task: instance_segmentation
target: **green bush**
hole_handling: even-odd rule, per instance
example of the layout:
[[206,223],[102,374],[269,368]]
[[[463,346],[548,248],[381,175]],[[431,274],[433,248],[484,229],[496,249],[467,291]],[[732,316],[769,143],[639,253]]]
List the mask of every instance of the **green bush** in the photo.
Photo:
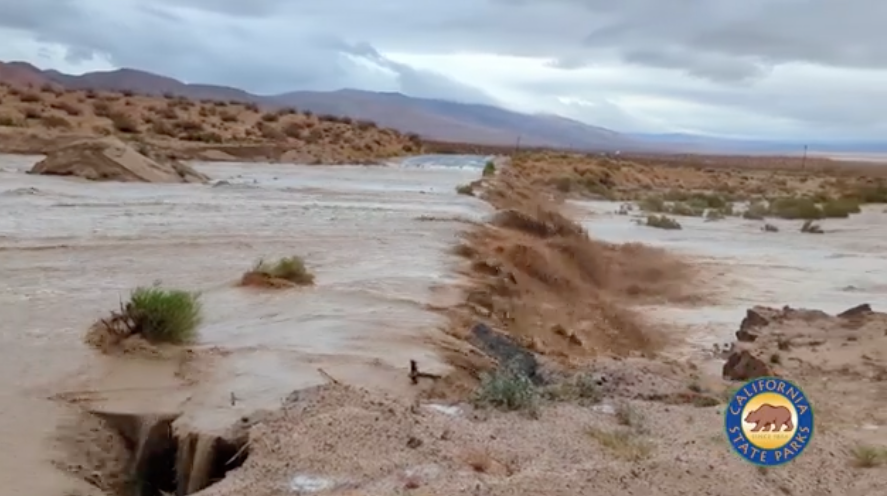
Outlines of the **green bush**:
[[846,218],[853,214],[862,212],[859,203],[856,199],[844,198],[845,199],[829,200],[823,203],[821,207],[824,217],[829,218]]
[[202,319],[201,314],[202,308],[199,298],[199,294],[180,290],[166,289],[155,287],[137,287],[132,293],[129,301],[125,308],[126,314],[133,324],[133,330],[150,342],[180,344],[192,342],[196,339],[197,335],[196,331]]
[[474,196],[473,186],[470,184],[465,184],[461,185],[456,186],[456,192],[461,195]]
[[811,198],[802,198],[786,197],[773,199],[770,203],[769,213],[775,217],[786,219],[795,220],[801,219],[808,220],[816,220],[824,218],[823,212]]
[[491,160],[490,160],[486,162],[486,163],[482,173],[483,177],[486,177],[494,175],[496,171],[495,163]]

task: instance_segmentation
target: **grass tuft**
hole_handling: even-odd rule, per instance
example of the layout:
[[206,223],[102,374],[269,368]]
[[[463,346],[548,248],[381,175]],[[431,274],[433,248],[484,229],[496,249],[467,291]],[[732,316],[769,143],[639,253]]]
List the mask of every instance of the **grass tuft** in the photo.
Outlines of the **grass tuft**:
[[874,447],[867,445],[857,445],[851,452],[853,465],[860,468],[871,468],[879,466],[887,462],[887,449]]

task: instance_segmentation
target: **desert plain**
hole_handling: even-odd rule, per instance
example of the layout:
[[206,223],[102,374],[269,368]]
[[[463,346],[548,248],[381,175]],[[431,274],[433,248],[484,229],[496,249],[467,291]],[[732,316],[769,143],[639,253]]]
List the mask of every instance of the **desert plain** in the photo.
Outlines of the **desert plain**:
[[[243,104],[119,93],[7,87],[0,90],[0,155],[0,251],[3,370],[1,434],[12,448],[0,455],[0,480],[13,494],[82,495],[238,494],[439,495],[713,494],[883,495],[887,473],[887,269],[887,170],[874,163],[798,157],[621,156],[548,150],[490,150],[482,155],[438,154],[440,146],[365,122]],[[798,459],[780,467],[755,467],[733,452],[724,432],[724,415],[735,389],[750,379],[775,374],[801,386],[815,410],[815,435]]]

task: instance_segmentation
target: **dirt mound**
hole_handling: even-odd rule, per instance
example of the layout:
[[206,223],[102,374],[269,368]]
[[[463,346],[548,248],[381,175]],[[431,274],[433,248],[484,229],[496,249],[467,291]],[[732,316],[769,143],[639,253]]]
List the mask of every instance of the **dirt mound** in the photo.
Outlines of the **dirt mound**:
[[[693,494],[743,495],[748,494],[831,494],[864,495],[877,493],[884,473],[879,470],[855,470],[847,465],[846,450],[853,442],[842,432],[818,432],[813,446],[787,470],[761,470],[732,454],[723,431],[723,417],[712,407],[633,400],[606,394],[600,403],[590,406],[566,402],[545,404],[537,421],[521,415],[474,409],[466,405],[414,404],[352,388],[331,385],[293,395],[280,412],[250,431],[250,455],[242,467],[200,494],[211,496],[321,492],[327,494],[366,496],[407,493],[419,495],[468,494],[502,495],[651,494],[670,496]],[[645,381],[659,390],[661,367],[643,371]],[[618,379],[617,368],[607,374]],[[630,386],[619,382],[620,389]]]
[[207,182],[208,178],[190,167],[174,160],[154,159],[144,155],[129,145],[114,137],[81,140],[60,147],[49,152],[46,158],[36,164],[31,170],[31,174],[74,176],[90,180],[133,182],[168,183]]

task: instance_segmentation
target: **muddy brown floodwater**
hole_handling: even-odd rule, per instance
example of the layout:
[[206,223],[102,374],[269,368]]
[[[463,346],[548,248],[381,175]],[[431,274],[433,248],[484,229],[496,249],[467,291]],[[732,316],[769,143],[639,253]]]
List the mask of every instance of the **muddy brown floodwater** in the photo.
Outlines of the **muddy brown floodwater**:
[[[348,383],[391,389],[405,387],[408,359],[418,359],[429,372],[446,370],[427,340],[442,323],[439,316],[425,309],[426,304],[445,304],[456,296],[443,289],[452,281],[448,251],[464,223],[420,220],[419,216],[477,218],[490,210],[481,200],[455,194],[455,186],[478,178],[483,161],[475,157],[419,157],[391,167],[314,167],[249,164],[197,164],[198,168],[223,185],[163,185],[94,183],[24,174],[39,157],[0,156],[0,374],[0,438],[10,449],[0,451],[0,487],[10,494],[57,495],[74,482],[48,464],[53,455],[52,432],[68,410],[52,396],[88,403],[91,408],[119,412],[183,412],[203,429],[222,429],[240,416],[261,408],[275,408],[290,391],[325,381],[318,368]],[[89,324],[116,307],[132,288],[153,283],[201,291],[204,309],[200,346],[214,351],[184,374],[166,362],[98,355],[81,343]],[[295,255],[302,255],[318,280],[314,289],[265,293],[234,286],[238,279],[258,258]]]
[[733,340],[736,327],[748,308],[756,305],[818,309],[834,314],[864,302],[880,310],[887,307],[887,206],[867,205],[862,212],[847,219],[831,219],[818,222],[827,234],[817,235],[800,233],[801,221],[767,219],[780,230],[775,233],[761,231],[764,222],[731,217],[721,221],[707,222],[703,218],[679,217],[683,230],[661,230],[635,224],[629,216],[616,214],[617,206],[609,202],[574,202],[584,212],[583,223],[594,238],[617,243],[639,242],[668,249],[672,252],[685,255],[699,265],[712,267],[711,273],[718,276],[707,284],[715,294],[716,305],[684,307],[648,307],[644,313],[676,325],[688,333],[688,346],[681,350],[685,356]]

